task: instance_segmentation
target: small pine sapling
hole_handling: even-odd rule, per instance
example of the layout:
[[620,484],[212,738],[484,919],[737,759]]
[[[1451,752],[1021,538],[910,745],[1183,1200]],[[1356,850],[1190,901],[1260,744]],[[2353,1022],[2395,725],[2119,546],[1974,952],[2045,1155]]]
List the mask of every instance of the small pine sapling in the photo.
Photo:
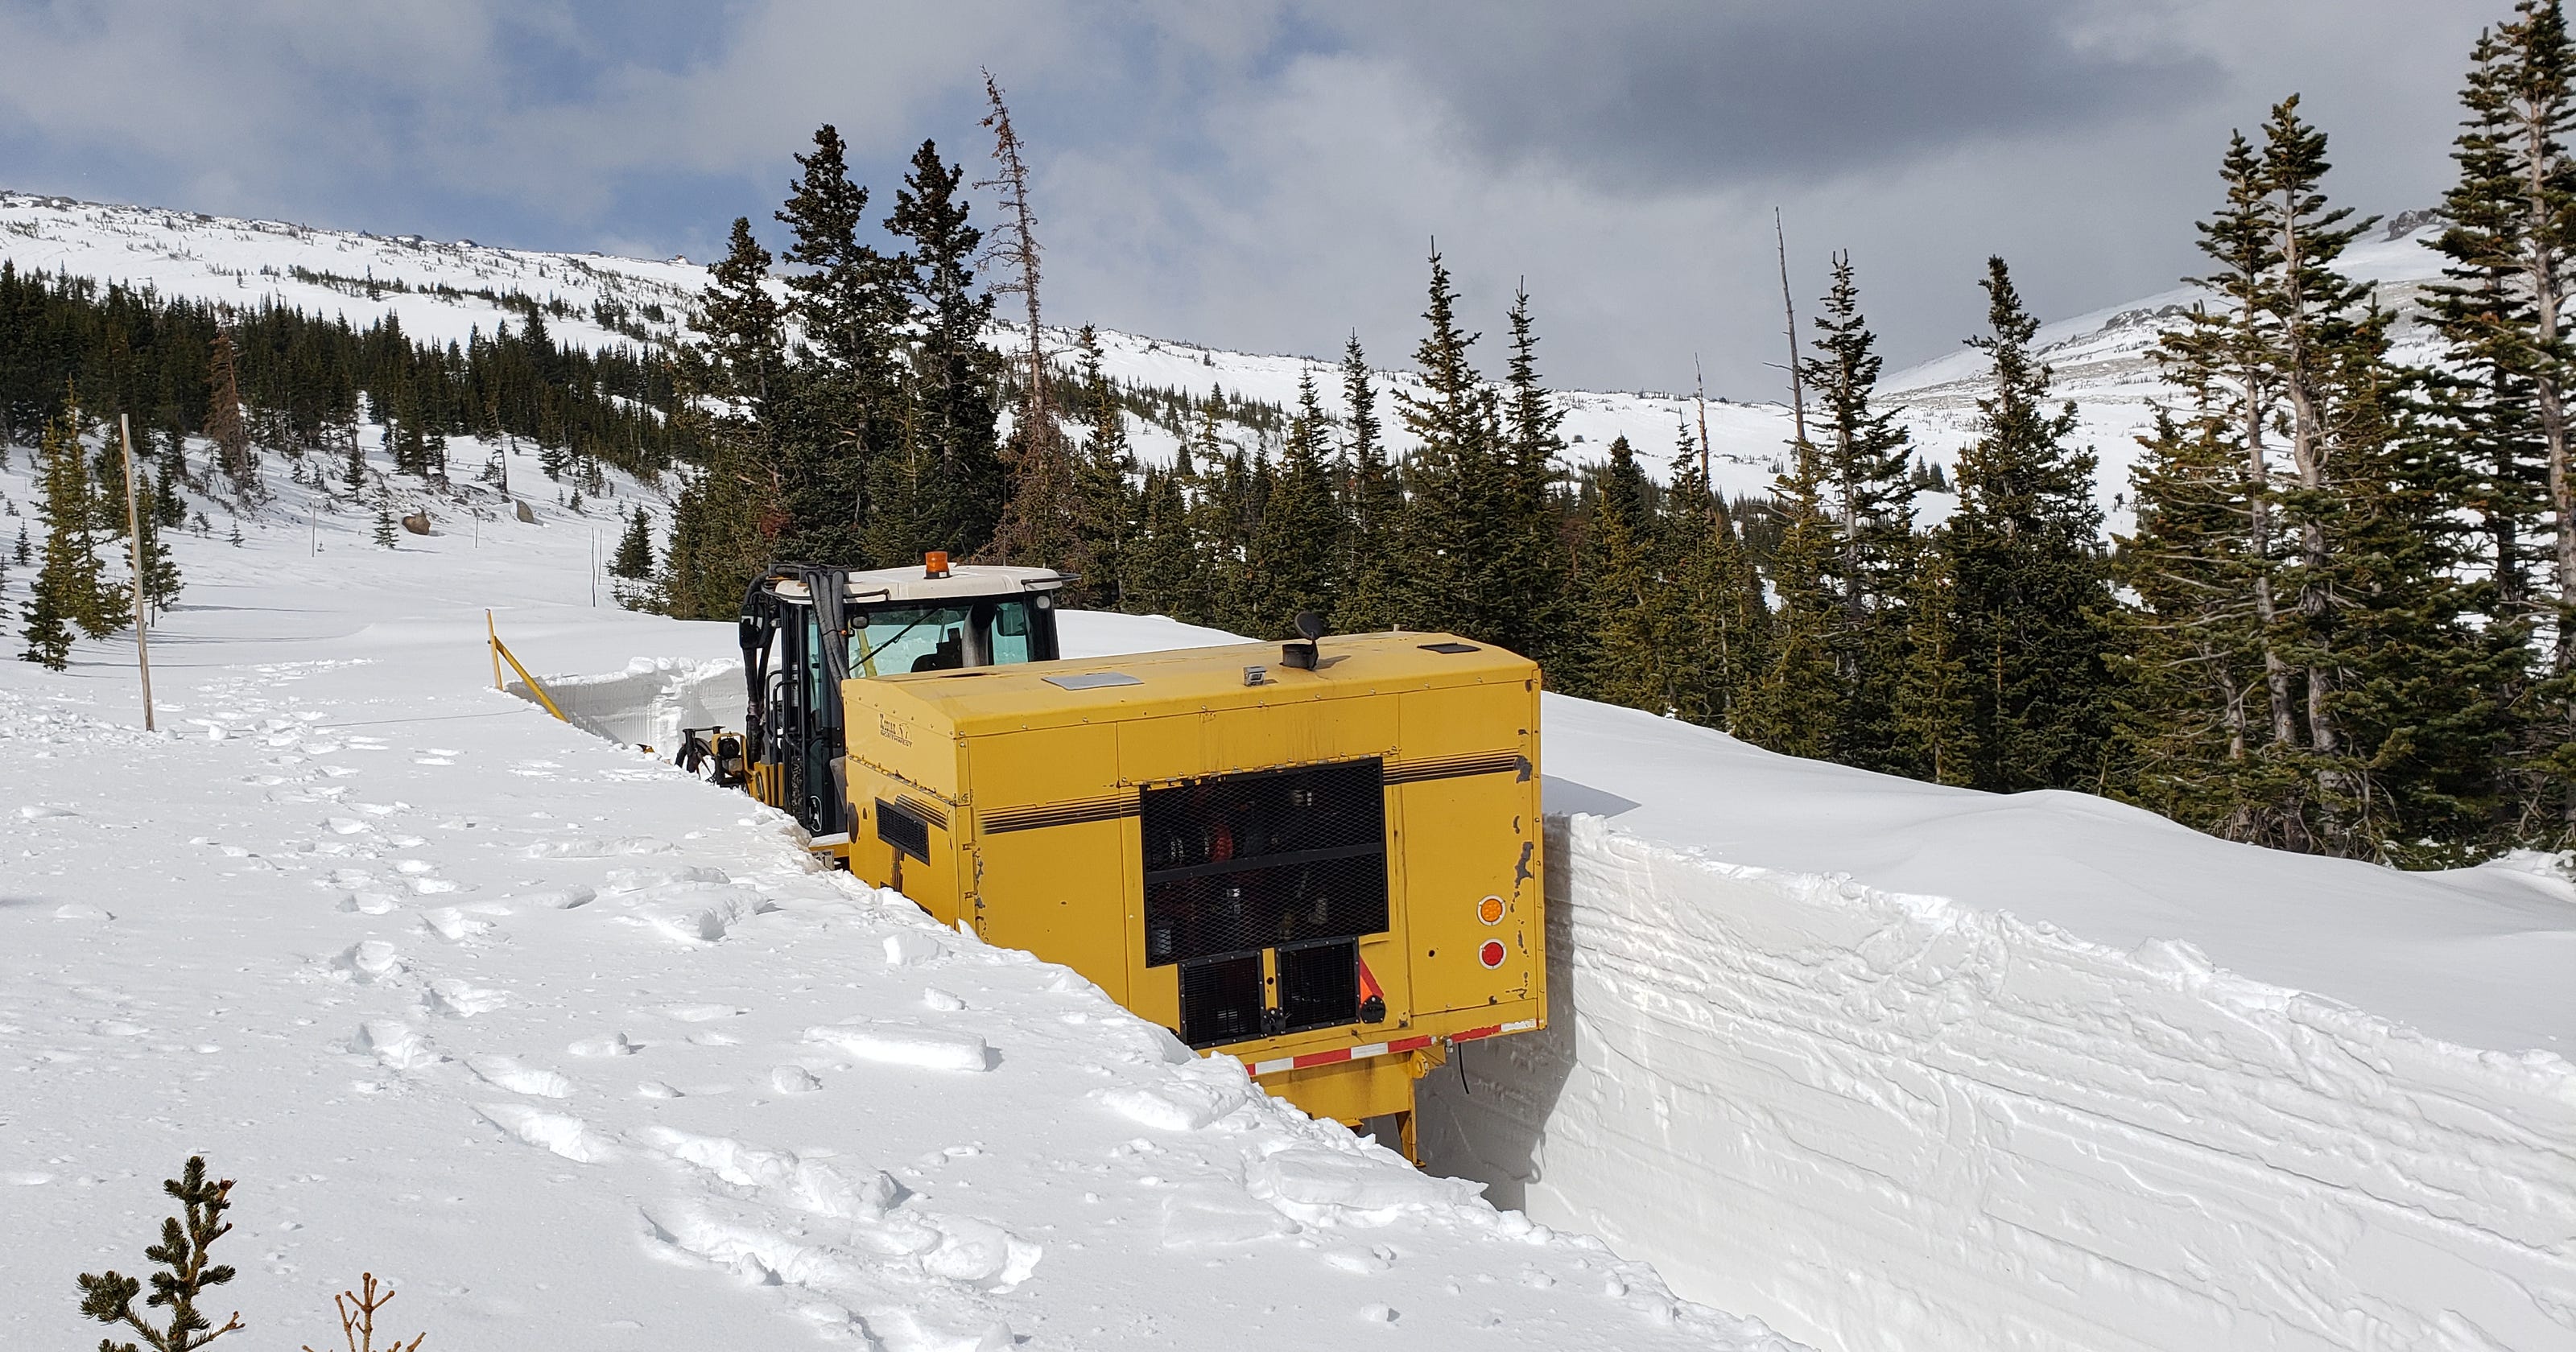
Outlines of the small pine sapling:
[[[397,1293],[389,1287],[379,1292],[377,1280],[371,1273],[363,1273],[360,1291],[345,1291],[334,1298],[348,1352],[379,1352],[373,1345],[375,1313]],[[423,1332],[408,1342],[392,1341],[381,1352],[418,1352],[427,1335]],[[317,1352],[307,1344],[301,1352]]]
[[387,549],[395,549],[397,542],[395,519],[387,507],[380,505],[377,510],[373,537],[376,544]]
[[[145,1249],[146,1257],[167,1269],[149,1275],[153,1294],[146,1299],[146,1307],[169,1306],[168,1326],[155,1330],[132,1307],[143,1284],[112,1269],[102,1275],[83,1273],[78,1277],[84,1314],[104,1324],[130,1326],[153,1352],[190,1352],[243,1327],[237,1311],[218,1329],[197,1311],[196,1300],[205,1289],[230,1282],[236,1273],[230,1265],[207,1265],[211,1244],[233,1228],[220,1217],[229,1208],[230,1179],[208,1182],[203,1157],[191,1156],[180,1179],[164,1181],[165,1192],[183,1203],[186,1218],[165,1218],[161,1243]],[[98,1352],[142,1352],[137,1343],[102,1338]]]

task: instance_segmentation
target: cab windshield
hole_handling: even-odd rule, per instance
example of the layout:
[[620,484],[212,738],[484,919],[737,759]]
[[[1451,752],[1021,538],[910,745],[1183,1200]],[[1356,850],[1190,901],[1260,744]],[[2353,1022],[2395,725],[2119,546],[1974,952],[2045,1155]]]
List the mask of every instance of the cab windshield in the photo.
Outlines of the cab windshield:
[[1044,593],[1005,598],[982,598],[951,605],[904,603],[853,608],[850,614],[849,675],[863,677],[1031,662],[1053,656],[1035,652],[1033,613],[1052,604]]

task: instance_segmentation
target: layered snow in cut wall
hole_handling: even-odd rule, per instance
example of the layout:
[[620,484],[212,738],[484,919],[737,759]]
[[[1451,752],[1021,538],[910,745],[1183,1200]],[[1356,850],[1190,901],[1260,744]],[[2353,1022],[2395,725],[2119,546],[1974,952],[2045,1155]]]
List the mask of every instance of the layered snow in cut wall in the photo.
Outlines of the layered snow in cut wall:
[[1550,697],[1548,730],[1549,845],[1551,1028],[1470,1052],[1462,1072],[1427,1081],[1424,1140],[1433,1168],[1488,1181],[1493,1199],[1655,1262],[1678,1291],[1754,1315],[1818,1347],[1845,1349],[2551,1349],[2576,1347],[2576,1074],[2560,1051],[2576,1029],[2576,893],[2562,875],[2500,867],[2421,876],[2230,846],[2114,804],[2063,793],[1992,797],[1780,757],[1645,715]]
[[[195,1152],[239,1185],[217,1255],[241,1273],[216,1295],[264,1346],[337,1345],[330,1296],[370,1271],[402,1293],[387,1315],[435,1347],[716,1348],[829,1342],[874,1349],[1423,1347],[1789,1350],[1761,1325],[1676,1299],[1650,1266],[1514,1213],[1259,1093],[1236,1061],[1198,1057],[1070,972],[935,926],[906,900],[817,868],[786,818],[494,689],[484,609],[523,660],[614,735],[713,716],[735,627],[642,617],[590,604],[591,522],[548,507],[534,525],[442,505],[432,535],[374,547],[368,516],[281,481],[272,511],[243,520],[243,542],[172,532],[188,590],[153,634],[161,732],[141,732],[127,641],[80,642],[68,673],[0,663],[0,1135],[0,1348],[92,1346],[74,1274],[139,1268],[169,1203],[158,1185]],[[1194,636],[1164,621],[1116,619],[1072,646],[1156,646]],[[23,447],[0,472],[8,502],[31,502]],[[13,613],[32,569],[8,570]]]

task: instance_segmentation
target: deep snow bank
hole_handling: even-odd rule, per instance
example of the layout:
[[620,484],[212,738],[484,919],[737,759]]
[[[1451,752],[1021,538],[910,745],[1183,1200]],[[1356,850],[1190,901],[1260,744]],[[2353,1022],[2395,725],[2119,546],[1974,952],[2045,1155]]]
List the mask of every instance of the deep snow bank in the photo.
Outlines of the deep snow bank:
[[1427,1082],[1425,1140],[1435,1169],[1490,1180],[1496,1203],[1601,1235],[1624,1254],[1653,1261],[1680,1292],[1752,1314],[1820,1347],[1858,1349],[2564,1348],[2576,1345],[2576,1070],[2552,1053],[2473,1053],[2335,1003],[2252,982],[2213,967],[2191,945],[2153,940],[2125,950],[2085,942],[2047,925],[1824,877],[1714,862],[1577,816],[1550,831],[1551,1029],[1474,1050],[1464,1073]]
[[[636,657],[623,672],[537,678],[540,686],[573,725],[605,740],[652,749],[665,760],[676,753],[682,730],[720,726],[740,730],[746,700],[740,659],[691,660],[662,657]],[[533,699],[524,682],[513,679],[505,687],[509,693]]]

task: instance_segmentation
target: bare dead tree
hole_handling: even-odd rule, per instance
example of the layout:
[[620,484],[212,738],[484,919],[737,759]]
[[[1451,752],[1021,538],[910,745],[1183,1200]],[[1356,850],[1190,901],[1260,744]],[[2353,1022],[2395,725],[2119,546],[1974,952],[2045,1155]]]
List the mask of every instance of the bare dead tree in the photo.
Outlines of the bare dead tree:
[[986,555],[1004,562],[1078,570],[1079,543],[1073,528],[1073,477],[1053,411],[1040,308],[1041,251],[1034,232],[1035,216],[1029,197],[1024,143],[1017,135],[999,85],[988,69],[984,74],[989,110],[981,124],[995,135],[996,176],[974,186],[999,192],[1002,219],[986,255],[986,266],[999,264],[1006,274],[992,284],[994,293],[1017,293],[1025,298],[1027,332],[1026,385],[1016,438],[1012,492]]
[[209,351],[209,403],[203,432],[216,444],[219,463],[236,492],[246,496],[256,487],[248,433],[243,417],[234,344],[229,329],[218,328]]
[[1779,210],[1775,207],[1775,242],[1777,246],[1789,352],[1788,371],[1791,383],[1794,436],[1797,444],[1803,449],[1808,439],[1805,421],[1802,364],[1799,359],[1793,301],[1791,293],[1785,251],[1785,234]]

